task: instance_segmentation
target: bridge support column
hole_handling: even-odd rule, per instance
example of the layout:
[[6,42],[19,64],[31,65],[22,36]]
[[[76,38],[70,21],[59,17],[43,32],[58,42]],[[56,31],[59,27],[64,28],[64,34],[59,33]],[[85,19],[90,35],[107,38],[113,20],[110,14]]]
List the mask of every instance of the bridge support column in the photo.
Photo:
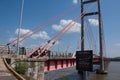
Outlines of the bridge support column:
[[35,62],[35,70],[34,79],[37,80],[44,80],[44,62]]
[[28,69],[27,76],[27,80],[44,80],[44,64],[46,60],[47,62],[48,58],[45,57],[41,59],[26,59],[25,61],[25,59],[21,61],[30,62],[31,66],[32,67]]

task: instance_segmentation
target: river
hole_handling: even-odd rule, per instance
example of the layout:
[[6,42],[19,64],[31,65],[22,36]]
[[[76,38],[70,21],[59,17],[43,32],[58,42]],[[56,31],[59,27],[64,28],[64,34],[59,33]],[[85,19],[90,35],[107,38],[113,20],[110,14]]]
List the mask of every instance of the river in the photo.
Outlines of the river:
[[108,73],[107,75],[100,75],[94,74],[89,77],[88,80],[120,80],[120,62],[110,62],[107,69]]
[[[45,73],[45,80],[80,80],[80,77],[75,68],[76,67],[72,67],[64,69],[53,71],[52,71]],[[90,73],[92,72],[88,73],[87,74],[87,80],[120,80],[120,62],[110,62],[107,68],[108,74],[106,75],[101,75],[95,74],[94,72]]]

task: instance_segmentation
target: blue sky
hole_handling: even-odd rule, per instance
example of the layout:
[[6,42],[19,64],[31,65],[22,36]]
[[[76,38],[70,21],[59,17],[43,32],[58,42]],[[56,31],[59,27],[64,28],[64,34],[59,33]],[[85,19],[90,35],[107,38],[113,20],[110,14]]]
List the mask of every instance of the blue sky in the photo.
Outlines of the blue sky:
[[[48,21],[63,12],[73,7],[78,5],[78,6],[75,10],[70,12],[70,13],[65,16],[60,18],[54,22],[50,24],[45,28],[44,29],[37,32],[32,36],[21,43],[21,46],[25,46],[29,48],[34,47],[36,47],[40,45],[48,40],[52,37],[59,31],[68,23],[74,18],[72,17],[79,16],[80,14],[80,9],[79,5],[80,5],[79,1],[75,0],[24,0],[23,19],[21,29],[21,34],[23,34],[27,32],[27,31],[31,31],[32,34],[32,29]],[[106,45],[106,52],[108,57],[113,57],[120,56],[120,36],[119,38],[120,30],[119,23],[120,15],[119,17],[120,12],[119,5],[120,1],[118,0],[116,2],[112,0],[101,0],[102,19],[104,27],[104,33]],[[5,44],[9,42],[11,40],[17,37],[17,29],[19,25],[20,17],[20,15],[22,0],[0,0],[0,44]],[[52,49],[53,50],[59,50],[64,52],[69,45],[67,44],[70,44],[69,51],[74,52],[75,50],[80,37],[80,24],[80,20],[76,20],[78,21],[73,21],[77,24],[71,28],[66,34],[66,35],[61,38],[58,42]],[[90,24],[92,30],[96,39],[97,47],[98,49],[98,39],[97,32],[98,30],[96,16],[94,17],[89,17],[86,19]],[[89,48],[89,44],[86,36],[86,48],[90,49]],[[88,39],[91,39],[89,36]],[[93,10],[95,9],[94,7]]]

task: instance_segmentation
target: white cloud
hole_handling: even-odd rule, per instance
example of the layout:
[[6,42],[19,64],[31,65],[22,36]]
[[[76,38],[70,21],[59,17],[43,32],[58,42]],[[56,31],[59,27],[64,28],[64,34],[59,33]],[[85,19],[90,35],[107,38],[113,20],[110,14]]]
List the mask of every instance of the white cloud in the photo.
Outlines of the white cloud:
[[[64,29],[62,28],[69,24],[72,20],[65,20],[64,19],[60,20],[60,22],[57,26],[57,24],[52,25],[52,28],[57,31],[61,31],[59,30]],[[72,28],[68,30],[69,33],[76,32],[80,32],[81,24],[74,21],[72,22],[75,22],[75,25],[71,27]]]
[[116,43],[115,46],[120,46],[120,43]]
[[99,24],[98,19],[88,19],[89,23],[94,26],[98,26],[98,22]]
[[40,38],[45,39],[50,39],[50,37],[49,37],[47,32],[43,31],[41,31],[37,34],[35,34],[30,37],[34,39]]
[[[33,33],[31,30],[27,29],[22,29],[21,27],[20,31],[20,35],[21,35],[25,34],[29,32],[29,34]],[[18,34],[18,29],[19,31],[18,27],[15,32],[15,34]]]
[[[49,39],[50,38],[47,33],[48,32],[42,31],[36,34],[34,34],[30,37],[33,39],[41,38],[42,39]],[[26,33],[31,34],[34,32],[28,29],[22,29],[21,27],[20,31],[20,35],[22,35],[26,34]],[[18,34],[18,29],[16,29],[15,34]],[[28,32],[29,32],[30,33],[28,33]]]
[[76,4],[78,3],[78,0],[73,0],[73,3]]

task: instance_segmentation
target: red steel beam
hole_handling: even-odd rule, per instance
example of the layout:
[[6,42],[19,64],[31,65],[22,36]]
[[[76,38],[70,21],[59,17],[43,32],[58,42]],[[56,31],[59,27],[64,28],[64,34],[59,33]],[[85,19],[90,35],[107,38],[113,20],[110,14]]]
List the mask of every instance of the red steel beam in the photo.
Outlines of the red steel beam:
[[45,72],[54,70],[61,69],[69,67],[75,66],[76,59],[74,58],[70,58],[72,59],[50,59],[45,62],[45,66],[44,70]]
[[[45,66],[44,70],[45,72],[55,70],[66,68],[71,67],[76,65],[76,58],[69,58],[67,59],[50,59],[45,62]],[[100,62],[100,59],[98,58],[93,58],[93,64],[96,64]]]

